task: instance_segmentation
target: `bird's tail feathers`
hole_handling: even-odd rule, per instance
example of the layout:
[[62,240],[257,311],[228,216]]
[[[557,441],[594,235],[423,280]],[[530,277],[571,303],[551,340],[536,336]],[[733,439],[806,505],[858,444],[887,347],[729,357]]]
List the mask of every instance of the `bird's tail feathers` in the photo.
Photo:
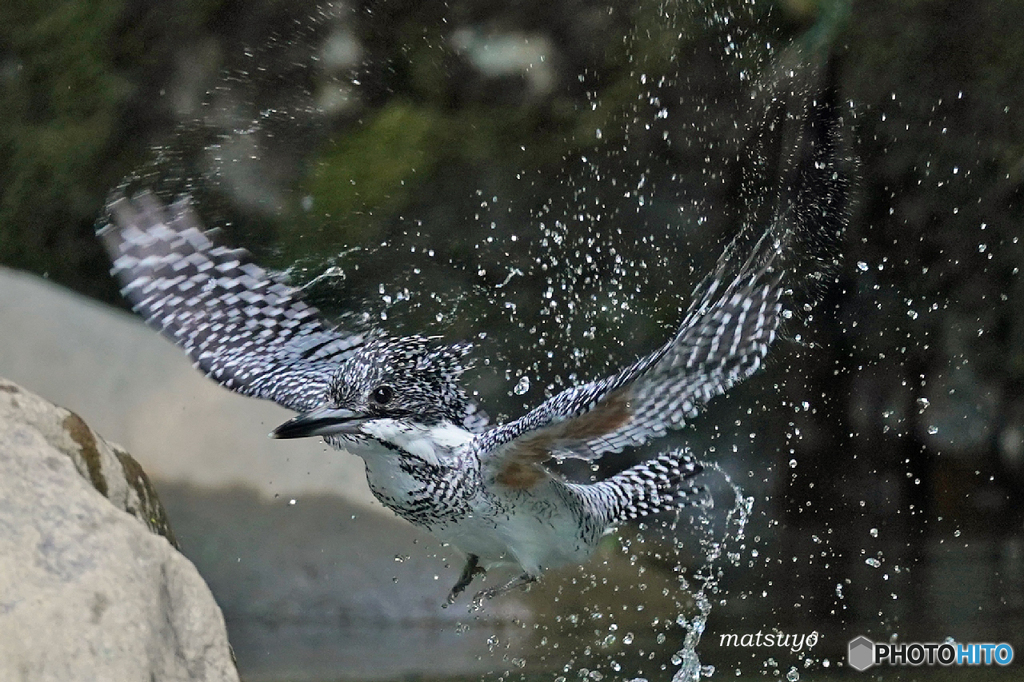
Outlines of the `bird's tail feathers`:
[[703,471],[703,466],[684,450],[676,450],[645,461],[596,484],[610,504],[606,505],[608,524],[613,525],[665,511],[672,511],[687,507],[711,507],[712,501],[704,486],[694,483],[694,479]]

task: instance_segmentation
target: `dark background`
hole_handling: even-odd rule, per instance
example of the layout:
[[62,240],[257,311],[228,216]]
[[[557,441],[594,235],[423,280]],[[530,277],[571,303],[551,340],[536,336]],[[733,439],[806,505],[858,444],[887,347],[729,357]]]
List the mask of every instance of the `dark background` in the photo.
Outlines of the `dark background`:
[[[252,249],[258,261],[309,287],[310,297],[333,317],[398,333],[414,330],[479,341],[473,386],[492,415],[510,417],[575,379],[592,377],[659,344],[679,320],[688,292],[742,225],[769,217],[793,133],[778,111],[797,111],[832,63],[843,113],[843,166],[851,175],[851,214],[840,275],[808,322],[777,346],[766,371],[719,402],[677,441],[720,463],[756,502],[743,558],[722,581],[724,631],[755,631],[764,625],[832,633],[832,666],[855,634],[912,641],[1019,641],[1024,614],[1024,232],[1024,3],[1017,0],[679,2],[363,2],[327,4],[224,0],[140,2],[31,0],[0,8],[0,264],[25,269],[110,303],[123,306],[93,231],[114,188],[154,188],[166,198],[190,192],[208,223],[224,228],[223,242]],[[530,378],[529,391],[512,392],[521,377]]]

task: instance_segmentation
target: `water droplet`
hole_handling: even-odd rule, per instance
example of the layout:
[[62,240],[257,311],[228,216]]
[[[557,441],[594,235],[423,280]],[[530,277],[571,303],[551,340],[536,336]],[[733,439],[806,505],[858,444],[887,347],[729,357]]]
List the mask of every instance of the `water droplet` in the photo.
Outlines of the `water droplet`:
[[867,263],[862,261],[857,262],[857,267],[860,271],[864,271],[864,272],[868,271],[869,267]]
[[793,667],[787,672],[786,677],[789,682],[797,682],[800,678],[799,673],[795,667]]
[[874,568],[878,568],[881,566],[881,562],[877,559],[873,558],[869,558],[865,560],[866,564]]
[[939,431],[938,427],[934,425],[930,425],[927,430],[928,434],[932,435],[936,435]]
[[528,377],[524,376],[519,379],[513,390],[516,395],[523,395],[529,391],[530,387],[530,381]]

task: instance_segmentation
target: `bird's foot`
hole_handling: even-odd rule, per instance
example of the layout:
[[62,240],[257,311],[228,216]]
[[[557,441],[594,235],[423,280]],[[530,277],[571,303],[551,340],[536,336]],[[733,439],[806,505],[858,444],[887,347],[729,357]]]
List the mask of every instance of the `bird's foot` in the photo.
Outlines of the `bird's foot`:
[[473,598],[471,608],[474,612],[481,609],[484,601],[499,596],[516,589],[536,582],[539,577],[525,573],[504,584],[496,587],[483,590],[477,593]]
[[485,570],[479,564],[479,556],[471,554],[468,555],[466,564],[458,580],[451,590],[443,607],[453,604],[461,593],[471,584],[476,575],[485,573]]

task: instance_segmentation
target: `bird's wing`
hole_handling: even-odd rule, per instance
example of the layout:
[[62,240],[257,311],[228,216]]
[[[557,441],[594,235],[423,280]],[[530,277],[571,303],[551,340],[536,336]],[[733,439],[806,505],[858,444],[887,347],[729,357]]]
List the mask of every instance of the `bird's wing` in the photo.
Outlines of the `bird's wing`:
[[650,441],[684,425],[703,405],[759,369],[789,310],[798,315],[809,310],[827,276],[837,266],[840,241],[848,218],[847,181],[837,149],[840,119],[834,82],[820,96],[809,99],[801,136],[802,141],[788,181],[782,183],[775,220],[758,236],[751,225],[742,230],[720,257],[713,272],[698,285],[679,329],[665,345],[609,377],[563,391],[518,419],[477,436],[472,445],[487,475],[510,488],[529,488],[549,475],[541,463],[553,457],[593,458]]
[[[667,430],[681,428],[706,402],[758,370],[783,318],[783,287],[778,260],[784,243],[770,230],[763,235],[743,264],[736,268],[735,242],[722,256],[715,271],[695,291],[693,301],[678,332],[665,345],[609,377],[562,391],[519,419],[478,436],[473,443],[482,462],[496,481],[513,488],[528,488],[548,476],[541,463],[553,457],[595,458],[663,436]],[[731,279],[722,279],[733,271]]]
[[282,283],[254,263],[247,251],[216,246],[185,198],[167,206],[149,192],[131,199],[120,197],[107,207],[113,221],[98,232],[113,261],[113,272],[122,284],[122,293],[149,324],[186,351],[196,367],[222,385],[241,394],[272,400],[292,410],[304,411],[322,404],[336,365],[364,342],[364,336],[328,326],[317,309],[305,302],[301,291]]

